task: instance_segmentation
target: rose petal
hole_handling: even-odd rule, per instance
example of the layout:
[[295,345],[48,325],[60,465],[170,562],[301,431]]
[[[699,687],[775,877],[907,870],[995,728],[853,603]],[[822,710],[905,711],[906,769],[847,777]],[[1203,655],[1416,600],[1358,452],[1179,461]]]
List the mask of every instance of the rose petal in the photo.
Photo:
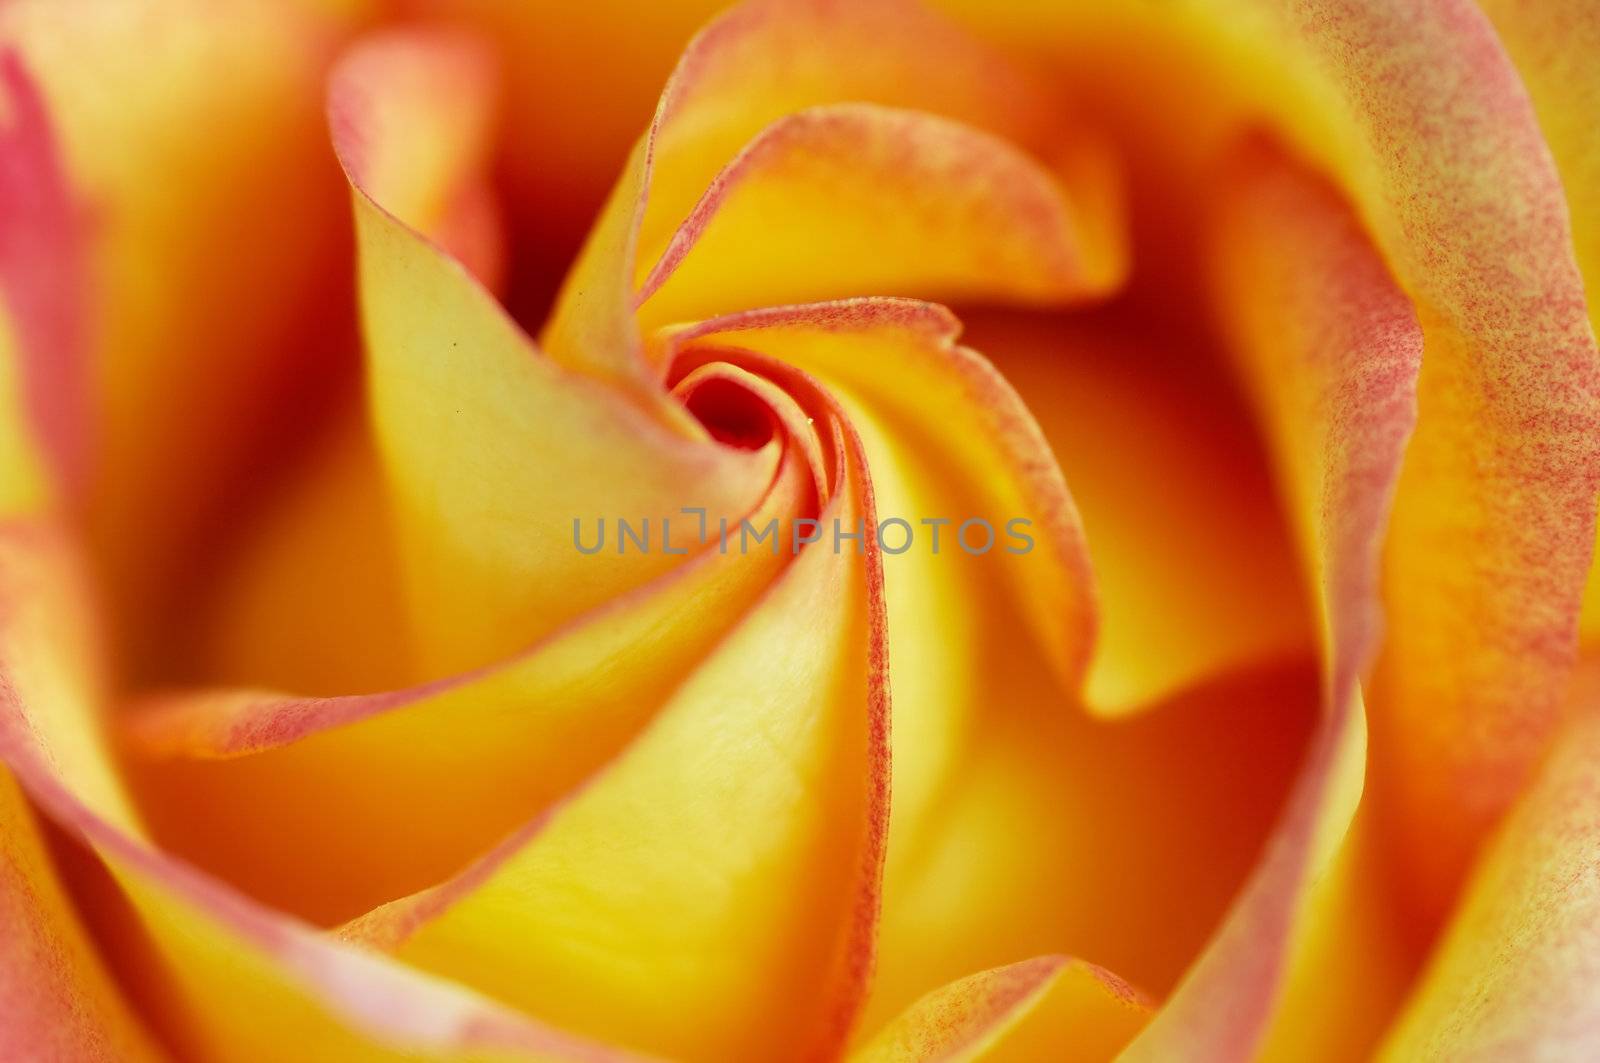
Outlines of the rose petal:
[[[1056,667],[1048,701],[1063,708],[1080,679],[1094,632],[1093,585],[1071,497],[1026,410],[981,356],[955,343],[959,327],[949,312],[935,305],[901,300],[867,299],[750,311],[664,331],[655,338],[659,358],[666,364],[697,348],[730,345],[751,349],[822,379],[847,411],[863,441],[886,545],[884,588],[891,658],[911,662],[890,677],[896,704],[902,707],[894,734],[894,810],[891,851],[940,830],[940,797],[963,762],[963,747],[981,724],[986,678],[965,646],[980,635],[983,623],[1037,623],[1028,642]],[[978,591],[987,585],[1010,591],[1003,621],[979,601]],[[1039,549],[1021,555],[1007,522],[1019,518],[1032,522],[1025,530]],[[964,536],[986,555],[971,556],[959,536]]]
[[[263,897],[320,922],[337,921],[442,880],[583,781],[631,740],[701,658],[758,598],[787,559],[763,550],[721,553],[714,546],[652,581],[569,623],[501,664],[429,684],[368,695],[310,698],[247,690],[208,691],[165,698],[128,717],[125,735],[143,804],[162,843]],[[783,465],[767,496],[745,516],[756,528],[812,514],[813,476],[799,446],[785,446]],[[699,516],[678,513],[670,526],[678,550],[695,545]],[[570,564],[581,573],[592,560],[573,549]],[[584,521],[584,542],[596,535],[593,521]],[[195,817],[196,806],[214,810],[214,815]],[[708,542],[717,543],[718,526],[712,522]],[[656,525],[654,546],[667,548]]]
[[1267,147],[1248,153],[1230,172],[1215,229],[1215,283],[1233,346],[1274,444],[1287,494],[1294,498],[1311,580],[1319,594],[1324,650],[1325,716],[1294,795],[1268,852],[1218,935],[1131,1051],[1133,1058],[1163,1058],[1183,1046],[1203,1045],[1209,1059],[1248,1057],[1260,1041],[1285,980],[1290,951],[1303,930],[1309,889],[1338,852],[1359,798],[1364,774],[1365,726],[1359,681],[1378,645],[1379,549],[1414,418],[1423,338],[1411,305],[1395,285],[1354,217],[1330,191]]
[[[967,508],[924,513],[906,509],[885,509],[883,514],[917,525],[923,516],[988,520],[998,539],[1021,551],[1020,541],[1006,538],[1006,522],[1019,518],[1028,522],[1029,549],[1016,555],[997,542],[996,557],[1033,617],[1035,630],[1070,691],[1080,683],[1094,635],[1095,590],[1077,512],[1053,455],[1025,405],[980,354],[955,342],[961,326],[944,307],[907,300],[861,299],[833,303],[770,307],[667,330],[657,341],[668,361],[687,345],[729,342],[749,346],[816,376],[868,408],[872,422],[891,425],[899,446],[917,446],[925,463],[941,468],[953,500],[969,493]],[[925,586],[934,573],[892,575],[896,582]],[[958,525],[945,529],[951,553],[960,549]],[[929,535],[926,528],[914,527],[912,540]],[[1039,554],[1031,557],[1034,534],[1041,540]],[[890,570],[907,563],[897,551]],[[914,390],[905,389],[906,380],[918,381]],[[903,621],[916,622],[909,610]]]
[[[286,405],[310,414],[333,381],[354,376],[347,286],[336,281],[349,256],[337,173],[319,117],[322,78],[337,44],[365,17],[364,3],[328,6],[270,0],[177,0],[99,5],[89,17],[78,5],[22,0],[0,10],[0,43],[17,50],[38,85],[82,228],[81,264],[88,291],[51,285],[57,299],[74,300],[69,320],[86,350],[82,359],[53,359],[48,393],[60,424],[80,411],[94,427],[81,461],[96,552],[102,557],[118,620],[128,627],[129,658],[142,668],[157,668],[168,608],[187,591],[196,558],[232,503],[237,476],[261,476],[294,442],[294,422],[281,415]],[[31,258],[33,273],[64,280],[55,258]]]
[[[641,365],[628,295],[655,262],[654,255],[686,221],[723,166],[772,122],[807,108],[850,101],[922,109],[1038,147],[1051,103],[1016,68],[916,5],[895,0],[840,5],[774,0],[739,6],[711,24],[690,44],[661,98],[650,132],[637,148],[583,255],[569,276],[543,340],[556,358],[638,388]],[[1121,269],[1115,223],[1102,221],[1079,231],[1094,236],[1095,245],[1059,249],[1050,261],[1092,260],[1087,272],[1107,283]],[[1064,168],[1096,208],[1108,208],[1105,169],[1085,139]],[[825,295],[892,294],[872,291],[819,291],[814,283],[788,291],[782,301]],[[1066,142],[1057,121],[1050,147]],[[897,282],[895,294],[920,294]],[[1063,236],[1047,227],[1043,239]]]
[[[713,521],[745,512],[772,478],[776,454],[715,446],[680,408],[671,424],[634,406],[623,396],[565,370],[540,354],[487,292],[355,184],[354,194],[372,414],[396,506],[413,613],[427,672],[441,674],[476,666],[514,652],[578,614],[667,570],[677,559],[660,552],[596,555],[588,565],[573,564],[572,522],[623,517],[658,522],[686,506],[703,506]],[[417,62],[457,63],[454,37],[402,50],[383,40],[354,55],[332,80],[330,106],[337,145],[355,181],[379,131],[358,126],[362,112],[344,101],[385,95],[387,77],[409,85]]]
[[0,767],[0,924],[7,928],[0,940],[0,1027],[6,1031],[6,1050],[18,1058],[102,1061],[160,1059],[147,1034],[132,1015],[101,962],[56,877],[43,836],[9,772]]
[[[85,374],[89,354],[86,321],[89,292],[85,258],[86,228],[75,192],[69,185],[41,95],[17,53],[0,45],[0,179],[0,380],[0,512],[11,513],[37,508],[51,495],[79,496],[84,489],[91,438],[86,408],[89,398]],[[48,459],[48,473],[40,465]]]
[[763,305],[864,294],[933,296],[949,300],[1055,303],[1107,290],[1120,279],[1122,264],[1088,238],[1076,205],[1047,170],[1001,139],[932,115],[862,104],[810,108],[773,122],[730,161],[668,242],[656,244],[647,230],[639,246],[639,263],[656,263],[642,279],[637,298],[646,321],[671,321]]
[[299,923],[265,909],[148,846],[112,780],[114,771],[99,741],[97,692],[84,686],[95,671],[75,648],[82,635],[82,560],[57,526],[12,522],[0,527],[0,760],[32,801],[63,829],[98,852],[132,906],[125,944],[110,959],[141,997],[141,1013],[166,1043],[191,1056],[281,1058],[285,1050],[307,1059],[463,1059],[620,1060],[628,1058],[536,1024],[461,990],[330,940]]
[[1133,716],[1225,675],[1313,652],[1314,635],[1303,585],[1259,440],[1248,429],[1248,409],[1210,373],[1212,353],[1188,326],[1160,321],[1139,304],[1068,315],[967,314],[968,342],[985,353],[1033,411],[1065,472],[1081,512],[1099,592],[1099,633],[1084,692],[1087,710],[1105,719]]
[[330,126],[351,182],[398,221],[433,240],[472,272],[487,287],[494,288],[505,249],[492,217],[498,210],[488,179],[499,90],[494,50],[476,36],[439,30],[422,31],[399,29],[369,35],[339,64],[329,93]]
[[971,1060],[1025,1060],[1047,1058],[1064,1061],[1110,1059],[1137,1032],[1152,1010],[1140,995],[1112,974],[1083,961],[1057,956],[1045,956],[968,976],[925,995],[849,1057],[850,1063],[961,1063]]
[[[406,962],[461,979],[513,1003],[538,1000],[539,1011],[579,1030],[603,1031],[621,1043],[680,1056],[728,1058],[822,1055],[839,1048],[859,1004],[870,965],[887,810],[887,708],[880,573],[875,549],[834,551],[824,544],[803,548],[757,606],[680,687],[649,728],[610,766],[560,807],[451,883],[390,905],[358,921],[347,933],[390,947]],[[833,434],[841,486],[821,515],[822,527],[872,518],[872,498],[857,444],[824,402],[805,400]],[[762,375],[777,374],[789,395],[817,395],[794,371],[757,359]]]
[[1582,1059],[1600,1053],[1600,1000],[1593,991],[1600,974],[1600,890],[1594,871],[1600,856],[1600,825],[1596,818],[1596,797],[1600,790],[1600,723],[1592,682],[1578,699],[1576,716],[1559,737],[1533,784],[1507,818],[1478,865],[1441,944],[1398,1025],[1384,1045],[1384,1059],[1448,1058],[1453,1060]]
[[[1385,562],[1390,632],[1374,687],[1375,779],[1396,806],[1394,850],[1406,854],[1418,911],[1434,917],[1445,907],[1476,844],[1517,792],[1553,727],[1575,641],[1578,595],[1595,544],[1594,505],[1600,463],[1600,371],[1560,179],[1527,92],[1483,12],[1469,0],[1234,0],[1174,12],[1128,5],[1110,12],[944,1],[1012,41],[1070,57],[1113,56],[1127,90],[1171,128],[1171,106],[1197,112],[1172,138],[1213,145],[1264,119],[1346,187],[1401,287],[1416,301],[1429,352],[1419,387],[1421,418],[1407,455]],[[1189,59],[1190,78],[1170,85],[1171,99],[1121,75],[1154,40]],[[1191,102],[1194,77],[1213,80],[1219,89],[1209,101]],[[1474,544],[1471,566],[1461,564],[1463,542]],[[1070,68],[1092,78],[1094,62]],[[1181,170],[1168,180],[1202,176]]]
[[282,481],[260,485],[249,507],[242,507],[238,530],[220,545],[205,592],[196,595],[185,620],[171,635],[190,667],[169,681],[202,688],[225,684],[292,691],[305,696],[382,690],[407,685],[414,673],[401,567],[383,474],[364,411],[353,396],[347,408],[308,440],[307,453],[288,468]]
[[[1497,35],[1515,63],[1538,114],[1540,126],[1562,178],[1571,219],[1575,251],[1588,288],[1590,322],[1600,331],[1600,300],[1593,294],[1600,290],[1600,192],[1600,151],[1593,132],[1600,105],[1600,77],[1592,58],[1600,52],[1600,10],[1580,0],[1550,0],[1541,4],[1514,0],[1483,0],[1482,8],[1494,23]],[[1580,635],[1586,648],[1600,642],[1600,568],[1591,567],[1584,594]]]

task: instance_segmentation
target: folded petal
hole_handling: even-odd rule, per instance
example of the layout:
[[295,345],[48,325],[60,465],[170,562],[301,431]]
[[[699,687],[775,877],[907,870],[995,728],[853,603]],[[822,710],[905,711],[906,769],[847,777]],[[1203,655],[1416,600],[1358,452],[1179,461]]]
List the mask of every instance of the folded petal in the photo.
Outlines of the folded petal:
[[[811,374],[865,408],[866,419],[896,437],[894,446],[919,449],[922,463],[941,470],[948,497],[943,512],[884,508],[884,515],[917,525],[923,518],[951,520],[945,549],[955,554],[966,550],[957,518],[987,522],[1007,545],[997,549],[996,569],[1026,604],[1044,649],[1060,669],[1064,686],[1070,691],[1081,683],[1095,631],[1094,583],[1075,506],[1042,433],[1014,391],[979,353],[956,342],[961,326],[944,307],[907,300],[859,299],[832,303],[769,307],[664,330],[656,341],[662,359],[672,360],[686,345],[745,345]],[[922,585],[936,574],[893,573],[893,581]],[[1010,520],[1031,533],[1026,542],[1007,535]],[[908,551],[897,550],[890,569],[909,563]],[[932,536],[919,526],[906,538],[911,542]],[[910,611],[893,631],[918,620]],[[880,479],[891,473],[891,463],[880,462]],[[1033,557],[1034,533],[1038,536],[1039,555]],[[969,535],[976,550],[983,535]]]
[[1600,889],[1593,872],[1600,855],[1600,825],[1596,822],[1595,797],[1600,780],[1600,721],[1592,674],[1579,688],[1573,720],[1563,729],[1533,784],[1510,813],[1477,866],[1440,945],[1383,1051],[1386,1059],[1446,1058],[1463,1060],[1588,1058],[1600,1050],[1600,1004],[1593,989],[1600,974]]
[[[923,110],[1060,157],[1057,175],[1074,190],[1050,189],[1042,216],[1016,217],[1016,194],[1001,196],[1010,269],[1022,266],[1022,276],[977,276],[973,240],[949,253],[967,265],[961,279],[985,295],[1039,297],[1038,256],[1015,258],[1018,241],[1035,247],[1075,235],[1075,243],[1046,253],[1058,294],[1112,283],[1122,267],[1116,223],[1098,215],[1116,212],[1105,161],[1087,137],[1064,137],[1053,104],[1019,69],[916,5],[896,0],[840,5],[771,0],[742,5],[713,22],[689,45],[659,102],[655,117],[564,288],[544,338],[556,358],[637,386],[641,367],[627,292],[641,283],[652,292],[678,264],[673,251],[653,277],[662,249],[684,250],[707,228],[720,205],[753,197],[723,223],[729,245],[756,220],[775,227],[769,239],[781,251],[784,215],[761,205],[761,198],[798,194],[797,212],[816,211],[814,188],[795,171],[820,136],[830,144],[814,165],[831,176],[828,189],[858,204],[880,203],[885,171],[898,159],[914,176],[951,178],[955,163],[971,151],[950,151],[949,135],[920,137],[921,149],[905,138],[863,128],[861,118],[831,131],[804,120],[773,128],[762,147],[757,135],[786,116],[812,108],[849,102]],[[826,271],[861,262],[832,254],[786,264],[791,283],[774,302],[843,295],[926,294],[919,288],[951,282],[899,254],[899,270],[842,279],[889,286],[886,290],[849,290],[828,284]],[[886,223],[869,210],[856,210],[836,230],[854,246],[873,237],[849,233],[865,223],[883,240]],[[653,320],[746,307],[726,298],[718,305],[662,305]],[[854,174],[841,165],[846,143],[878,148]],[[1008,152],[970,177],[1015,171],[1020,157]],[[1052,181],[1035,166],[1024,165],[1032,203]],[[915,211],[895,212],[902,230],[916,222]],[[918,199],[925,211],[938,203],[931,189]],[[941,243],[928,240],[925,249],[937,255]],[[798,255],[806,248],[792,239],[786,243]],[[700,257],[716,269],[718,255]]]
[[1594,544],[1594,501],[1600,470],[1600,372],[1560,176],[1526,90],[1485,14],[1470,0],[1236,0],[1176,11],[1131,5],[1063,11],[1052,5],[998,5],[942,0],[999,38],[1062,57],[1062,76],[1097,99],[1112,95],[1175,146],[1165,183],[1199,188],[1216,150],[1247,128],[1268,124],[1344,186],[1399,285],[1416,303],[1429,354],[1419,384],[1420,419],[1408,452],[1385,559],[1389,633],[1373,689],[1374,777],[1398,807],[1394,849],[1407,854],[1420,912],[1440,913],[1477,842],[1516,793],[1551,731],[1574,647],[1579,595]]
[[[84,598],[81,555],[57,525],[6,523],[0,530],[0,761],[30,800],[76,841],[90,846],[114,878],[120,913],[97,904],[96,919],[119,923],[107,957],[122,983],[137,993],[141,1012],[163,1041],[187,1057],[256,1059],[461,1059],[601,1060],[626,1058],[536,1024],[459,989],[338,943],[253,902],[148,846],[119,791],[108,784],[113,769],[99,739],[98,694],[84,683],[95,671],[78,655],[72,633],[81,633]],[[98,997],[77,1002],[86,1010]]]
[[[95,426],[89,438],[75,442],[88,515],[132,662],[146,671],[157,669],[170,608],[191,588],[195,560],[227,518],[241,476],[260,477],[293,445],[296,425],[280,413],[286,405],[310,412],[333,381],[352,378],[356,366],[349,309],[347,225],[341,224],[342,188],[319,116],[322,81],[335,47],[367,16],[365,3],[326,5],[268,0],[114,2],[93,7],[24,0],[0,11],[0,42],[14,50],[37,85],[82,229],[76,252],[88,285],[70,282],[59,255],[73,253],[74,241],[51,239],[51,254],[30,257],[35,284],[61,306],[52,316],[76,333],[82,355],[49,359],[48,416],[57,429],[76,420]],[[49,223],[49,212],[33,213],[29,228]]]
[[968,976],[923,996],[849,1057],[850,1063],[965,1063],[970,1060],[1023,1060],[1047,1058],[1065,1061],[1110,1060],[1143,1023],[1152,1009],[1137,992],[1115,976],[1091,964],[1058,956],[1045,956]]
[[1115,285],[1121,268],[1104,248],[1095,247],[1076,217],[1080,209],[1045,168],[1000,138],[932,115],[863,104],[811,108],[777,120],[746,145],[713,180],[691,213],[663,246],[644,233],[638,250],[640,263],[655,262],[641,282],[637,298],[646,321],[672,321],[759,306],[854,295],[919,295],[963,301],[1061,302]]
[[1099,632],[1083,695],[1087,710],[1107,719],[1161,706],[1195,687],[1267,662],[1305,656],[1315,645],[1304,586],[1260,442],[1248,428],[1248,409],[1212,370],[1213,352],[1182,323],[1162,322],[1141,305],[1119,305],[1100,310],[1057,315],[992,312],[964,314],[968,343],[986,355],[1032,410],[1062,467],[1081,513],[1098,590]]
[[943,797],[967,763],[966,750],[987,727],[984,703],[989,684],[980,658],[969,650],[987,628],[1011,625],[1018,639],[1055,669],[1040,689],[1042,711],[1066,713],[1092,643],[1094,624],[1093,584],[1073,504],[1059,471],[1025,408],[982,356],[956,343],[958,324],[942,307],[903,300],[864,299],[749,311],[665,331],[657,337],[657,357],[667,362],[697,348],[748,348],[814,375],[837,397],[861,437],[881,524],[864,534],[881,536],[890,658],[909,663],[891,672],[890,683],[897,711],[893,736],[894,810],[889,839],[890,854],[910,852],[942,834],[949,808]]
[[0,130],[0,338],[0,485],[0,514],[39,508],[49,497],[77,499],[84,489],[91,442],[86,374],[90,354],[88,326],[90,292],[86,258],[88,228],[77,190],[70,186],[39,88],[19,57],[0,37],[0,107],[5,118]]
[[[334,923],[443,880],[583,782],[640,731],[684,678],[763,593],[788,558],[761,548],[723,552],[714,546],[655,580],[573,621],[496,666],[427,684],[366,695],[313,698],[253,690],[194,691],[158,698],[127,717],[123,735],[143,807],[161,843],[258,896],[319,922]],[[762,503],[741,517],[756,529],[814,514],[814,476],[801,445],[786,445],[782,469]],[[678,513],[667,527],[654,526],[657,549],[687,550],[701,540],[700,515]],[[581,572],[593,559],[574,550],[571,564]],[[593,521],[584,521],[584,541],[597,534]],[[214,815],[195,817],[196,806],[214,810]],[[719,527],[705,529],[715,545]]]
[[1183,1046],[1204,1045],[1208,1058],[1242,1058],[1255,1052],[1283,986],[1292,950],[1305,934],[1310,888],[1337,854],[1361,793],[1365,764],[1365,722],[1359,682],[1378,645],[1380,548],[1409,433],[1416,418],[1416,389],[1424,339],[1410,304],[1391,279],[1355,218],[1329,189],[1270,147],[1252,149],[1228,172],[1215,229],[1214,277],[1226,327],[1275,449],[1286,493],[1294,499],[1311,581],[1318,591],[1324,646],[1324,716],[1295,792],[1261,864],[1210,946],[1133,1049],[1136,1058],[1164,1058]]
[[111,979],[57,878],[40,828],[10,773],[0,768],[0,922],[6,929],[0,940],[0,1027],[5,1030],[7,1051],[18,1058],[99,1061],[146,1061],[160,1058],[149,1037],[136,1020]]
[[[390,948],[405,962],[465,981],[502,1000],[532,1006],[577,1030],[597,1031],[635,1048],[691,1058],[796,1058],[834,1052],[846,1036],[870,970],[887,811],[887,694],[880,573],[874,548],[834,550],[823,541],[804,547],[749,614],[680,685],[649,727],[613,762],[550,814],[531,823],[495,852],[452,882],[377,910],[346,929],[348,935]],[[822,528],[871,519],[873,511],[865,467],[845,424],[793,370],[756,360],[746,370],[776,375],[822,428],[841,485],[819,517]]]
[[[682,410],[672,422],[657,414],[670,403],[642,410],[620,395],[543,357],[487,291],[364,190],[368,161],[377,158],[404,173],[410,139],[377,149],[374,138],[408,128],[388,107],[375,111],[348,102],[383,97],[394,80],[404,101],[425,105],[429,96],[409,92],[419,63],[459,64],[457,38],[442,36],[412,46],[381,39],[354,54],[333,79],[330,104],[336,142],[353,182],[371,411],[397,514],[423,671],[436,675],[472,667],[516,651],[586,610],[661,573],[678,560],[661,552],[602,553],[575,564],[573,522],[625,518],[658,522],[688,506],[704,508],[712,520],[748,512],[774,474],[775,455],[716,445]],[[373,129],[360,124],[364,113],[384,116]],[[392,185],[372,173],[378,192]]]

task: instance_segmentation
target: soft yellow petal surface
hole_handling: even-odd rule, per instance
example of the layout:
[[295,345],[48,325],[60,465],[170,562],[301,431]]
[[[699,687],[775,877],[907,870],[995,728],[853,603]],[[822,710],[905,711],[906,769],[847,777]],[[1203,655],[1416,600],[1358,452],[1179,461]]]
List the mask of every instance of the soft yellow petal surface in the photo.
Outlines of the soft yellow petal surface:
[[1151,1009],[1137,993],[1113,975],[1081,961],[1051,955],[981,972],[928,993],[875,1035],[870,1042],[849,1057],[850,1063],[966,1063],[977,1060],[1032,1060],[1048,1058],[1066,1063],[1110,1059],[1145,1021]]
[[162,1039],[189,1057],[268,1061],[286,1058],[335,1061],[378,1059],[605,1059],[606,1053],[497,1008],[473,995],[335,942],[240,895],[149,847],[113,778],[112,766],[100,739],[100,694],[91,686],[95,655],[80,646],[87,605],[81,553],[57,525],[7,523],[0,533],[0,757],[25,794],[73,838],[92,847],[115,881],[90,909],[120,983],[136,993],[140,1012]]
[[1463,900],[1402,1019],[1386,1044],[1383,1058],[1397,1060],[1585,1059],[1600,1053],[1600,1000],[1594,989],[1600,977],[1600,887],[1594,872],[1600,857],[1600,818],[1596,814],[1600,783],[1600,727],[1592,680],[1576,699],[1576,716],[1563,732],[1537,780],[1508,817],[1474,873]]
[[[404,961],[455,978],[577,1029],[629,1046],[688,1059],[798,1058],[835,1048],[856,1005],[869,956],[887,765],[883,748],[881,649],[874,649],[867,557],[812,546],[802,550],[750,616],[688,677],[646,731],[586,786],[458,881],[376,912],[349,932],[390,944]],[[863,513],[858,465],[827,516],[851,523]]]

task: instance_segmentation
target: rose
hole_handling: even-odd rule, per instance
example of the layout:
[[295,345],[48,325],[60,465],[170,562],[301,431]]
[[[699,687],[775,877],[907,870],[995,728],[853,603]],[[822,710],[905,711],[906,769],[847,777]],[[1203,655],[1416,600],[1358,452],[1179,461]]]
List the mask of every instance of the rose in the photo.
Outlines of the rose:
[[[1579,275],[1599,262],[1592,142],[1600,23],[1579,4],[1285,2],[1067,10],[952,4],[945,20],[902,3],[753,5],[722,16],[687,46],[642,144],[621,163],[681,42],[709,11],[420,4],[429,22],[384,29],[375,9],[15,2],[0,12],[6,129],[0,173],[0,406],[0,752],[4,758],[0,1030],[20,1058],[469,1056],[897,1059],[1131,1057],[1574,1055],[1593,1040],[1593,702],[1565,694],[1592,534],[1595,352]],[[1031,522],[1039,547],[1022,554],[811,542],[798,551],[580,553],[572,521],[655,520]],[[543,308],[616,164],[623,174],[547,316]],[[545,322],[536,350],[513,321]]]

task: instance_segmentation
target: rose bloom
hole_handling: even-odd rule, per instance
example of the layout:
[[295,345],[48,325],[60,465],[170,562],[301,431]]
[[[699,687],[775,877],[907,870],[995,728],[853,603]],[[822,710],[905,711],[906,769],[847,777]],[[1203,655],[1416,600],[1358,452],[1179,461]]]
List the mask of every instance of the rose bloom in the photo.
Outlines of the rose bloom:
[[722,1061],[1600,1059],[1600,670],[1599,584],[1589,579],[1600,468],[1600,4],[1585,0],[756,0],[724,10],[715,0],[8,0],[0,3],[0,1059]]

